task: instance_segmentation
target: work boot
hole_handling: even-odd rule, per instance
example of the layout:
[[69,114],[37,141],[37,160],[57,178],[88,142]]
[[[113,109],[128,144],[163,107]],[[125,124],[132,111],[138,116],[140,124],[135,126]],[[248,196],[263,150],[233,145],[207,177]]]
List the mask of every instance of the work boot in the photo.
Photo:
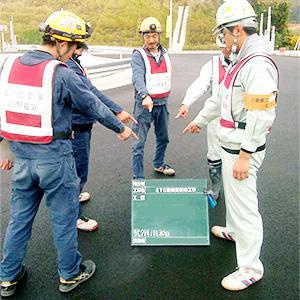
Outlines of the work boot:
[[9,297],[15,294],[16,291],[24,281],[26,277],[27,272],[25,266],[26,265],[22,265],[22,269],[21,270],[14,280],[10,281],[2,281],[1,284],[1,296],[4,297]]
[[220,192],[222,188],[222,163],[220,162],[217,164],[215,164],[215,162],[208,161],[209,169],[209,174],[210,180],[212,185],[211,188],[213,192],[213,196],[215,200],[219,200],[218,199],[220,195]]
[[247,288],[251,285],[262,279],[263,275],[259,273],[257,273],[253,270],[249,268],[240,267],[237,271],[236,271],[223,278],[222,282],[221,280],[221,285],[226,289],[232,291],[239,291]]
[[84,231],[93,231],[97,229],[98,228],[98,224],[96,220],[90,219],[85,216],[81,216],[77,221],[77,229]]
[[59,291],[63,293],[65,293],[69,292],[74,289],[80,284],[86,281],[92,277],[96,270],[96,264],[91,260],[87,260],[80,264],[80,271],[78,275],[70,279],[66,280],[61,277],[60,278]]
[[162,173],[163,175],[170,176],[174,176],[175,174],[175,170],[168,165],[166,164],[164,164],[164,165],[157,168],[154,168],[155,171],[159,173]]
[[87,192],[82,192],[81,194],[80,192],[79,198],[79,202],[85,202],[90,200],[90,194]]

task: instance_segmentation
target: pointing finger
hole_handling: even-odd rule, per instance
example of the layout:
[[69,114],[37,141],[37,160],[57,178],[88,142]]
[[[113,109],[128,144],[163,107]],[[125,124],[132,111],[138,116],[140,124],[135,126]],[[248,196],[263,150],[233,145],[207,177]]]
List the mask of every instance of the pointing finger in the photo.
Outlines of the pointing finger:
[[188,132],[190,132],[190,125],[189,125],[187,126],[186,126],[182,132],[184,134]]
[[138,136],[133,132],[135,131],[132,131],[131,135],[132,135],[134,139],[139,140]]
[[131,120],[136,124],[138,124],[137,120],[131,115],[129,115]]

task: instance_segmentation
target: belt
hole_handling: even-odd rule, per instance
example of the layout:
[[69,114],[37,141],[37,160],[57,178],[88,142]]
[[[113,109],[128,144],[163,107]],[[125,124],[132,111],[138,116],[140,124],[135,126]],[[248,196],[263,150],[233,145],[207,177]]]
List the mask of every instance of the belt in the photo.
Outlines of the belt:
[[[237,156],[240,152],[240,150],[235,150],[226,148],[222,146],[221,145],[222,149],[231,154],[236,154]],[[253,153],[254,153],[265,150],[266,146],[266,144],[263,145],[258,147]]]
[[235,128],[241,129],[245,129],[246,125],[246,123],[242,122],[235,122],[235,126],[237,126]]
[[72,129],[73,131],[86,132],[91,130],[93,126],[93,123],[90,123],[86,124],[72,124]]
[[221,117],[220,122],[221,126],[228,128],[232,128],[245,129],[246,127],[246,123],[244,122],[235,121],[233,122],[226,120],[222,118]]
[[56,140],[62,140],[71,139],[72,135],[72,132],[70,131],[66,132],[54,132],[53,135],[53,139]]

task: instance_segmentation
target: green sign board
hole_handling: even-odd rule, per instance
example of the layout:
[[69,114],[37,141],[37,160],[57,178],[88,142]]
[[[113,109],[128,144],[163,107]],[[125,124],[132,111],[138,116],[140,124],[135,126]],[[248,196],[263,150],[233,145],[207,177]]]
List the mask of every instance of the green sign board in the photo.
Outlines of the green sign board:
[[210,245],[209,234],[209,229],[208,206],[207,196],[204,192],[207,187],[207,179],[166,179],[162,180],[132,180],[132,207],[131,246],[149,246],[194,245]]

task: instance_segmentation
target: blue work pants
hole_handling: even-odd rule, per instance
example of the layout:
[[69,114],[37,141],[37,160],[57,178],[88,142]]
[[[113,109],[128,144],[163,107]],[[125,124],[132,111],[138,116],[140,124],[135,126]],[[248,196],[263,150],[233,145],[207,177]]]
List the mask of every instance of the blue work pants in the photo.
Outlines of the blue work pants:
[[14,164],[14,168],[12,178],[12,189],[10,219],[6,233],[3,248],[3,258],[0,264],[0,277],[2,281],[10,281],[14,279],[21,270],[22,263],[26,253],[28,242],[31,236],[32,226],[35,217],[38,211],[41,200],[45,195],[46,206],[49,212],[57,255],[58,269],[59,275],[66,280],[76,276],[79,272],[79,268],[81,261],[81,256],[78,249],[76,221],[78,216],[79,179],[76,172],[75,161],[72,154],[46,159],[31,159],[17,158]]
[[[89,166],[90,148],[90,144],[92,132],[91,130],[83,131],[79,131],[75,130],[74,133],[74,137],[72,140],[72,146],[76,163],[76,167],[77,175],[79,176],[80,180],[80,193],[83,189],[83,188],[87,181],[88,177]],[[79,218],[82,214],[82,208],[80,204],[79,207]]]
[[72,141],[72,146],[76,163],[76,167],[77,175],[79,176],[80,180],[80,193],[83,189],[83,188],[87,181],[88,175],[89,162],[90,152],[91,130],[87,130],[89,131],[74,131],[74,138],[70,141]]
[[139,136],[139,140],[133,142],[132,151],[132,157],[133,179],[140,179],[144,178],[144,149],[147,137],[147,135],[153,121],[154,126],[154,130],[156,139],[156,148],[153,160],[153,164],[155,168],[159,168],[160,166],[164,165],[164,161],[166,149],[169,142],[168,133],[168,129],[169,113],[166,105],[158,105],[154,106],[152,112],[150,112],[142,106],[141,102],[136,101],[134,109],[134,116],[138,123],[139,124],[133,124],[133,131]]

